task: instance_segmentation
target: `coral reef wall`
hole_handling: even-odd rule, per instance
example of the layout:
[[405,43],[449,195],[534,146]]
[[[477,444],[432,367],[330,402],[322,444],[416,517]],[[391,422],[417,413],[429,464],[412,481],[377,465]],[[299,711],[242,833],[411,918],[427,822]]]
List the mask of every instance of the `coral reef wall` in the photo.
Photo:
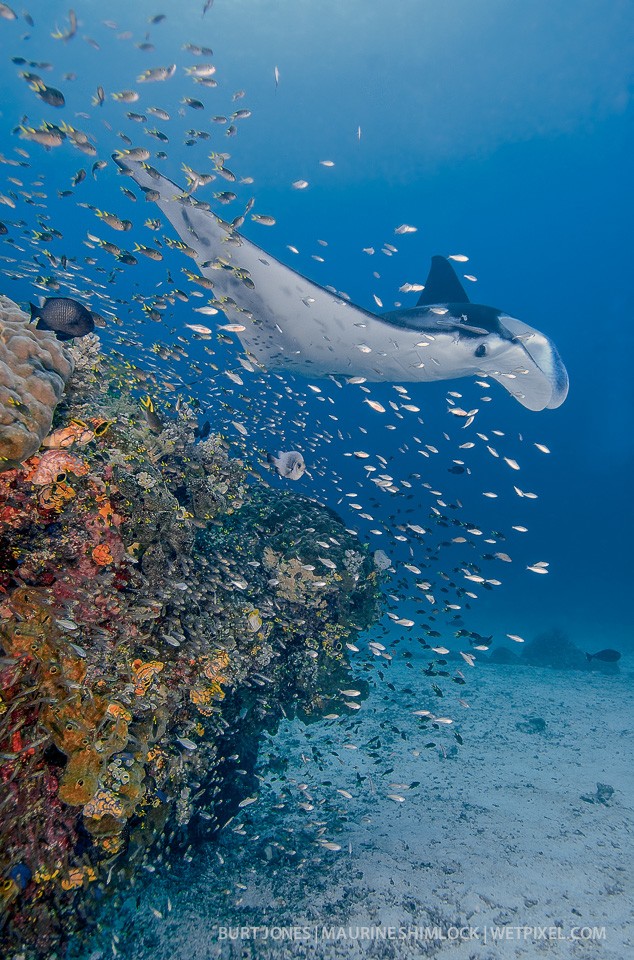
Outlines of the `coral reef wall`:
[[308,719],[341,707],[340,690],[350,683],[344,639],[373,622],[379,607],[378,573],[370,555],[333,512],[299,495],[273,491],[240,460],[231,458],[221,435],[195,442],[195,417],[186,403],[173,401],[162,424],[144,415],[134,374],[102,357],[95,334],[70,348],[74,373],[57,408],[52,428],[40,449],[0,477],[0,946],[34,957],[50,956],[90,915],[91,899],[130,881],[158,858],[169,867],[168,851],[225,825],[253,783],[250,775],[262,731],[274,731],[281,717],[297,714]]

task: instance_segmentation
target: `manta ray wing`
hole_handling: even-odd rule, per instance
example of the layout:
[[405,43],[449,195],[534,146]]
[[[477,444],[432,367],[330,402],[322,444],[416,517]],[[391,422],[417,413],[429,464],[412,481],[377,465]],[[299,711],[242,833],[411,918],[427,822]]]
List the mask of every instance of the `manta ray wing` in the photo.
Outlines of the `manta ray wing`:
[[324,376],[329,374],[360,375],[372,381],[420,381],[443,378],[439,370],[423,368],[424,352],[419,345],[420,332],[399,327],[347,301],[289,268],[238,233],[214,214],[185,195],[179,186],[137,161],[115,157],[117,164],[142,187],[159,193],[157,204],[184,242],[194,252],[199,271],[213,283],[216,304],[230,320],[246,327],[238,335],[244,347],[257,362],[270,369],[288,368],[305,375]]
[[[343,375],[364,377],[370,381],[405,382],[430,382],[485,373],[498,381],[527,408],[537,410],[561,404],[567,391],[567,375],[554,346],[541,334],[524,325],[509,337],[506,354],[488,371],[465,343],[465,334],[473,334],[459,317],[435,317],[431,322],[416,318],[416,309],[392,312],[387,318],[380,317],[313,282],[271,256],[147,164],[124,157],[114,157],[119,167],[142,187],[159,195],[155,202],[173,226],[204,277],[213,282],[213,304],[242,329],[237,333],[246,352],[260,365],[269,369],[287,369],[309,376]],[[433,257],[426,299],[446,293],[457,305],[470,303],[450,265],[443,257]],[[527,348],[523,338],[529,334],[535,339]]]

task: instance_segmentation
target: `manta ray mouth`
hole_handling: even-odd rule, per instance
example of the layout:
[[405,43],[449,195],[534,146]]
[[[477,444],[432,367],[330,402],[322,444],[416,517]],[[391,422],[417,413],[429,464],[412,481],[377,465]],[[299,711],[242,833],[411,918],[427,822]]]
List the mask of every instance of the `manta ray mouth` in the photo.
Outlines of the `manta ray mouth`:
[[568,373],[553,342],[544,334],[515,318],[504,315],[500,317],[500,323],[523,353],[524,367],[511,373],[496,372],[489,374],[508,390],[522,405],[531,410],[538,411],[546,408],[553,409],[559,407],[566,399],[569,387]]

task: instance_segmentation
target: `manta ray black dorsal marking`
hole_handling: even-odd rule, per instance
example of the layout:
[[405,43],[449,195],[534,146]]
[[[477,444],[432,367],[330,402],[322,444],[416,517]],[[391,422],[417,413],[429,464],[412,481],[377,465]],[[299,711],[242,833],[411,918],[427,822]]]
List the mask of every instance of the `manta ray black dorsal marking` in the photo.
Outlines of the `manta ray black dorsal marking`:
[[438,255],[432,257],[430,270],[422,293],[416,306],[426,306],[434,304],[453,303],[470,303],[469,299],[451,265],[447,259]]

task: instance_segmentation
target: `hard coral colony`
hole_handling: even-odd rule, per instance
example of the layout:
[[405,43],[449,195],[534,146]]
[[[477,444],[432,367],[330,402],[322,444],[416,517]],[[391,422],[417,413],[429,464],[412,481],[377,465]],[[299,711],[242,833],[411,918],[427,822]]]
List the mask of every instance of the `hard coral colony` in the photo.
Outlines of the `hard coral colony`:
[[[32,423],[19,404],[33,408],[29,398],[3,405],[0,451],[5,457],[0,478],[0,803],[3,826],[0,848],[0,908],[5,942],[41,957],[60,947],[88,915],[89,897],[102,889],[115,857],[119,876],[126,883],[166,845],[188,844],[193,826],[212,832],[229,819],[252,781],[251,775],[237,779],[224,758],[250,744],[242,765],[253,769],[260,732],[274,729],[282,715],[323,713],[349,680],[343,642],[353,629],[367,626],[378,613],[378,590],[375,564],[334,513],[296,495],[273,492],[229,454],[218,435],[196,443],[195,420],[186,404],[154,434],[139,403],[140,382],[101,355],[95,334],[69,347],[59,345],[51,332],[26,330],[26,319],[10,301],[2,299],[3,375],[8,382],[14,338],[29,342],[26,359],[45,349],[59,368]],[[311,573],[318,538],[330,537],[334,569]],[[19,371],[19,390],[29,390],[29,372]]]

